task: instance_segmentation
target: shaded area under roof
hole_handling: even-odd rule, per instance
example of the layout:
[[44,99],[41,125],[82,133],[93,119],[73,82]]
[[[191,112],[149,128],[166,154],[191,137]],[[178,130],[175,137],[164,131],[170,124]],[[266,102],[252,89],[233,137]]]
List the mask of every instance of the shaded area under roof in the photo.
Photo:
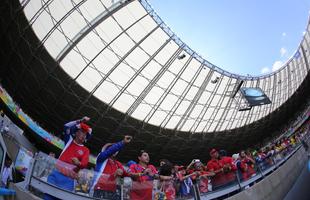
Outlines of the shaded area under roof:
[[6,0],[3,4],[7,8],[1,12],[0,52],[1,60],[1,82],[16,102],[20,103],[21,108],[45,128],[59,136],[64,123],[75,118],[86,115],[91,117],[94,135],[88,144],[93,154],[96,154],[104,143],[121,139],[122,134],[134,134],[134,141],[119,156],[124,161],[136,158],[136,154],[139,149],[149,150],[154,161],[164,157],[173,161],[188,162],[195,156],[206,160],[210,148],[215,147],[220,149],[224,148],[230,152],[234,152],[252,146],[261,144],[265,141],[279,134],[279,129],[287,125],[289,121],[293,120],[299,112],[303,110],[309,101],[310,81],[309,73],[296,90],[281,106],[266,116],[248,125],[227,131],[204,133],[194,133],[164,128],[145,123],[110,107],[94,96],[89,96],[89,92],[78,84],[56,63],[54,59],[40,43],[37,37],[29,26],[17,0],[13,1]]

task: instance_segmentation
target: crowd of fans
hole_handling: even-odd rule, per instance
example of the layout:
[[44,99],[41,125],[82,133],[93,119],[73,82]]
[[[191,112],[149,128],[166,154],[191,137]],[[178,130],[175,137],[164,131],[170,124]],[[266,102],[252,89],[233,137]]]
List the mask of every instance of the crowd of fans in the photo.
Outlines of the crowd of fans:
[[[283,137],[264,147],[256,150],[244,150],[229,156],[225,150],[211,149],[210,154],[211,159],[204,164],[201,160],[197,158],[192,160],[187,166],[179,165],[175,165],[165,158],[161,160],[157,168],[149,163],[150,159],[148,152],[141,150],[137,156],[137,163],[134,161],[130,161],[125,165],[116,160],[117,154],[123,147],[131,142],[132,137],[128,135],[124,136],[124,140],[114,143],[109,143],[104,145],[100,154],[97,156],[95,169],[91,170],[84,170],[87,168],[90,154],[89,149],[83,145],[90,137],[92,129],[86,124],[90,119],[87,117],[67,123],[64,132],[66,146],[57,160],[53,159],[56,155],[52,153],[47,157],[42,157],[44,162],[37,163],[36,168],[37,173],[35,175],[50,183],[66,190],[78,192],[97,198],[112,199],[121,199],[121,194],[126,199],[185,199],[194,196],[195,191],[201,193],[205,193],[229,186],[248,179],[271,166],[287,155],[295,146],[301,142],[304,135],[310,129],[308,124],[300,128],[292,135],[288,137]],[[1,181],[2,187],[7,187],[7,183],[12,180],[9,170],[4,170]],[[58,199],[48,194],[45,194],[43,199]],[[5,127],[1,121],[1,132],[6,131]],[[12,169],[12,164],[8,165],[5,169]]]
[[[125,135],[123,140],[113,143],[105,144],[97,157],[96,164],[94,170],[86,170],[89,154],[89,150],[83,144],[89,137],[91,133],[91,128],[85,123],[91,119],[84,117],[83,119],[70,122],[65,125],[66,146],[57,161],[55,161],[55,168],[48,173],[47,182],[67,190],[83,193],[96,198],[113,199],[121,199],[121,194],[126,199],[140,200],[145,199],[184,199],[195,196],[194,192],[205,193],[229,186],[249,179],[258,173],[272,166],[293,150],[295,146],[301,142],[303,137],[308,131],[309,127],[307,123],[303,132],[299,132],[289,137],[284,137],[277,141],[262,148],[255,150],[243,150],[238,153],[228,156],[225,150],[211,149],[210,154],[211,159],[204,164],[201,160],[197,158],[192,160],[187,166],[179,165],[175,165],[166,159],[161,159],[157,168],[150,163],[150,157],[147,151],[141,150],[137,156],[137,162],[131,160],[125,165],[116,160],[118,152],[122,150],[125,145],[130,145],[133,136]],[[57,199],[49,194],[45,194],[44,199]],[[41,166],[39,161],[37,167]]]
[[[272,143],[262,148],[254,150],[243,150],[230,156],[225,150],[211,149],[210,154],[211,159],[204,164],[199,158],[193,159],[187,166],[179,165],[175,165],[166,159],[161,159],[157,167],[151,164],[148,152],[141,150],[136,157],[137,162],[131,161],[124,165],[117,160],[117,155],[125,146],[130,144],[132,136],[126,135],[122,140],[115,143],[108,143],[104,145],[96,160],[96,167],[92,170],[87,170],[90,153],[89,150],[84,144],[90,137],[92,130],[86,123],[91,119],[85,116],[84,118],[70,122],[65,124],[64,135],[64,139],[66,146],[57,160],[54,158],[55,154],[51,152],[48,156],[41,156],[41,162],[37,162],[34,175],[58,187],[97,198],[110,199],[121,199],[186,199],[194,196],[196,191],[201,194],[220,189],[247,180],[281,160],[289,153],[293,150],[296,145],[303,142],[302,138],[309,130],[309,122],[307,122],[292,135],[288,137],[279,138]],[[9,181],[12,181],[11,172],[4,170],[1,181],[2,187],[7,187]],[[57,199],[49,194],[45,194],[43,199]],[[6,169],[12,168],[12,164],[8,162]],[[1,127],[2,132],[4,131],[2,122]],[[304,147],[307,148],[307,144],[305,143]]]

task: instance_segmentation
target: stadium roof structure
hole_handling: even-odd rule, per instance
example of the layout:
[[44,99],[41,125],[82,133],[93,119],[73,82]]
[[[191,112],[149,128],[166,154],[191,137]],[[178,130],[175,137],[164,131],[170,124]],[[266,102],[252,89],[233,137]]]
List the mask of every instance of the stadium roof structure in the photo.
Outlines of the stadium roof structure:
[[[207,157],[210,147],[224,148],[231,152],[260,143],[279,134],[279,128],[287,125],[295,113],[302,110],[309,97],[309,76],[310,30],[309,25],[296,52],[278,71],[262,76],[243,76],[225,71],[204,59],[177,37],[155,12],[146,0],[121,0],[117,1],[105,0],[73,0],[69,1],[55,0],[6,0],[2,3],[6,9],[1,12],[1,78],[2,84],[27,113],[48,130],[60,133],[64,122],[87,115],[92,118],[93,136],[88,145],[94,152],[98,152],[103,144],[114,140],[125,134],[134,134],[134,142],[120,155],[124,159],[135,159],[137,150],[148,149],[154,159],[167,158],[176,161],[188,161],[195,156]],[[247,109],[242,95],[238,91],[241,87],[260,88],[268,96],[272,103]]]

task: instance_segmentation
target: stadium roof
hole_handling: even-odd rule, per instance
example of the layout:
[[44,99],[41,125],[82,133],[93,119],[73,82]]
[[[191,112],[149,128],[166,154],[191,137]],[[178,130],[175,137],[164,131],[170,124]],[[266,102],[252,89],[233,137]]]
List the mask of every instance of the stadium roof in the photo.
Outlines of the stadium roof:
[[[228,72],[207,61],[179,39],[160,18],[145,0],[120,0],[76,1],[50,0],[46,1],[20,1],[22,7],[15,1],[6,3],[15,13],[3,13],[2,20],[6,14],[12,19],[1,25],[5,28],[2,34],[17,33],[3,37],[2,42],[6,41],[5,46],[11,57],[2,52],[5,77],[2,77],[4,84],[20,104],[38,121],[51,130],[59,130],[63,122],[80,117],[85,114],[91,116],[94,129],[93,149],[98,150],[102,144],[124,133],[136,135],[136,143],[128,150],[133,154],[137,148],[150,148],[152,153],[158,152],[158,156],[176,157],[180,159],[193,156],[181,154],[197,154],[201,151],[207,151],[212,145],[234,150],[238,147],[231,147],[234,143],[239,142],[239,148],[246,147],[267,137],[290,118],[289,113],[301,107],[309,93],[299,94],[309,90],[309,49],[310,33],[309,26],[295,54],[278,71],[262,76],[243,76]],[[259,88],[268,96],[272,103],[247,109],[247,105],[239,90],[240,86]],[[15,56],[19,58],[15,60],[11,58]],[[189,151],[192,146],[196,147]]]

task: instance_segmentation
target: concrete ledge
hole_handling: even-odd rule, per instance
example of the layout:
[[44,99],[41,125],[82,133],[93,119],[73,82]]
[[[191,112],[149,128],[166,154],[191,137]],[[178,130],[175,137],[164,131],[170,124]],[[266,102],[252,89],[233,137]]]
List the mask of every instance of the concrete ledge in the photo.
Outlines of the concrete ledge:
[[10,188],[16,191],[16,197],[15,195],[14,200],[42,200],[42,199],[29,192],[28,190],[24,190],[24,189],[20,187],[15,184],[10,184]]

